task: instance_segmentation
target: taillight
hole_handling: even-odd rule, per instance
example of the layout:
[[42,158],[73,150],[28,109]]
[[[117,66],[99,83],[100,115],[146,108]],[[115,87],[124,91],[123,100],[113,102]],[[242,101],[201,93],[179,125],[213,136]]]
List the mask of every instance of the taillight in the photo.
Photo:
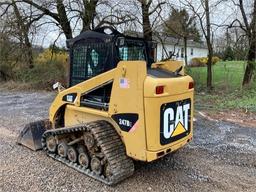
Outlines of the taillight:
[[164,86],[157,86],[155,92],[156,94],[160,94],[164,93]]
[[194,82],[189,82],[189,86],[188,87],[189,89],[193,89],[194,87]]

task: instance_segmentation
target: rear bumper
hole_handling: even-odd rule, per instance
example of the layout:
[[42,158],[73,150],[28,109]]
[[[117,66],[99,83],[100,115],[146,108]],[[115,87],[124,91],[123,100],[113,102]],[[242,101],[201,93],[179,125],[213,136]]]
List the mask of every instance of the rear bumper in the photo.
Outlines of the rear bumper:
[[165,148],[158,151],[146,151],[146,156],[147,162],[150,162],[160,158],[166,155],[176,151],[181,148],[183,147],[191,141],[192,141],[192,134],[188,136],[187,137],[182,139],[175,144],[170,147]]

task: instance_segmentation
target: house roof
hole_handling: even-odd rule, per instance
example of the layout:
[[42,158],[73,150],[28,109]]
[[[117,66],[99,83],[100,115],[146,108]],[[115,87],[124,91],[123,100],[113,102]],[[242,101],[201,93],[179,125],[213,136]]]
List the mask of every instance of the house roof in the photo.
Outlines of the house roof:
[[[162,33],[157,32],[153,33],[153,40],[157,42],[158,43],[162,43],[171,45],[184,46],[184,42],[183,39],[179,39],[171,36],[169,36],[163,33]],[[207,49],[207,46],[205,42],[196,42],[190,39],[188,40],[187,41],[187,46],[190,47],[198,48]],[[129,31],[127,31],[123,33],[131,36],[143,38],[143,33],[141,32]]]
[[[168,36],[164,37],[163,36],[157,37],[158,36],[153,36],[153,38],[157,43],[161,43],[162,40],[162,43],[171,45],[184,46],[184,42],[183,39],[180,39]],[[196,42],[192,40],[187,40],[187,47],[191,47],[198,48],[207,49],[207,45],[203,42]],[[161,42],[160,40],[159,38],[161,38]]]

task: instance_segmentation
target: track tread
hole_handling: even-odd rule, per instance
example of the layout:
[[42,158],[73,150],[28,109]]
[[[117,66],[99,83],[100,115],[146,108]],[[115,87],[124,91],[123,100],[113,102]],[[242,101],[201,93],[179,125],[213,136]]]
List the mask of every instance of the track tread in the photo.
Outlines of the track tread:
[[114,129],[111,124],[103,120],[99,120],[101,121],[96,121],[80,125],[75,126],[49,130],[45,132],[42,139],[42,143],[45,149],[46,141],[46,137],[53,135],[60,135],[70,133],[80,132],[82,131],[86,132],[88,131],[92,133],[96,141],[100,147],[108,162],[112,170],[112,175],[109,179],[102,175],[100,176],[97,175],[89,169],[85,169],[76,163],[71,163],[66,159],[61,157],[56,154],[48,153],[49,156],[84,174],[109,185],[115,184],[128,177],[132,175],[134,171],[134,165],[132,160],[126,154],[125,146],[123,144],[119,136]]

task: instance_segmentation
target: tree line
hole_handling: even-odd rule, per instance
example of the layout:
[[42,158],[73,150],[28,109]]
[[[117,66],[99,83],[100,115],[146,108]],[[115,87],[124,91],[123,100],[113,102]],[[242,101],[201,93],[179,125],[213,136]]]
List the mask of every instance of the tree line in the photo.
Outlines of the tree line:
[[[124,31],[143,31],[143,37],[147,40],[153,40],[154,35],[158,37],[160,42],[164,43],[163,34],[179,39],[184,42],[185,58],[185,62],[187,66],[187,41],[189,40],[206,42],[208,51],[207,72],[207,85],[208,89],[213,89],[212,78],[212,59],[215,53],[221,52],[227,55],[236,48],[239,53],[244,53],[244,57],[247,62],[243,80],[243,85],[250,85],[255,75],[256,67],[256,0],[249,1],[243,0],[169,0],[118,0],[114,1],[100,0],[49,0],[45,1],[39,0],[2,0],[0,4],[1,29],[0,34],[0,40],[5,49],[0,49],[1,59],[8,56],[2,56],[7,47],[17,50],[18,60],[23,62],[24,67],[33,68],[33,40],[35,36],[46,35],[41,32],[42,28],[52,27],[58,30],[58,35],[56,41],[62,34],[66,39],[70,39],[84,31],[107,25],[113,26]],[[230,8],[226,16],[218,14],[217,10],[226,9]],[[225,49],[223,51],[223,42],[227,42],[224,45]]]

